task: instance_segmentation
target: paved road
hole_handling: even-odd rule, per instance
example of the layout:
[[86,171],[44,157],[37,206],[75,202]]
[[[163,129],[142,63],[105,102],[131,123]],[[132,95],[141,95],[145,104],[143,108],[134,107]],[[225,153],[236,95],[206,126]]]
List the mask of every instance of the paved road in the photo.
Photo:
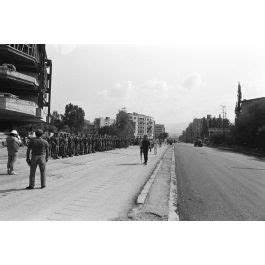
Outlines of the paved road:
[[178,192],[180,216],[180,220],[265,220],[265,160],[251,156],[205,147],[194,147],[190,144],[181,144],[175,144],[176,171],[178,182]]
[[[163,153],[165,146],[159,149],[158,155],[150,154],[150,161],[146,167],[139,163],[139,147],[131,147],[127,149],[119,149],[111,151],[58,160],[52,160],[48,162],[48,168],[47,189],[42,189],[27,190],[23,189],[28,185],[28,177],[29,169],[26,164],[24,159],[19,159],[17,165],[17,170],[18,175],[12,176],[7,176],[4,155],[0,156],[0,220],[108,220],[125,219],[129,210],[133,207],[136,197],[141,190],[153,168]],[[36,177],[36,187],[40,186],[39,171]]]

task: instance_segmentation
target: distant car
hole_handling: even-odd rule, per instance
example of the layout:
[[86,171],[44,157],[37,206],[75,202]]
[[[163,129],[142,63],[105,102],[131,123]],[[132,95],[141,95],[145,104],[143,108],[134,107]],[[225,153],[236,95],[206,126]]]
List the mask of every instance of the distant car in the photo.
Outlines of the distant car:
[[202,147],[203,145],[202,140],[201,139],[197,139],[194,143],[194,146],[197,147]]

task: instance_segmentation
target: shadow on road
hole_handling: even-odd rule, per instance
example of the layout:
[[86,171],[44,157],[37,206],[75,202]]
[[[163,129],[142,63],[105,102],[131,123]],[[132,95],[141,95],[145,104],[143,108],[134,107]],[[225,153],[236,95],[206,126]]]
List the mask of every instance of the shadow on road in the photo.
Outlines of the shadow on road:
[[230,167],[236,169],[250,170],[265,170],[265,168],[255,168],[245,167],[247,168],[241,167]]
[[21,188],[17,189],[12,189],[0,190],[0,194],[5,193],[14,192],[26,190],[25,188]]
[[119,164],[117,165],[124,166],[137,165],[142,165],[142,163],[126,163],[124,164]]

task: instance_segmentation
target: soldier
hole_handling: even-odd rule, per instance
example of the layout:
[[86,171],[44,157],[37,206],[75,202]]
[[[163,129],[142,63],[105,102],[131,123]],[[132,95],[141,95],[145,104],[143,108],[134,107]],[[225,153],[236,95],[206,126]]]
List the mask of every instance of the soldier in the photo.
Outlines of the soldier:
[[85,135],[84,140],[84,153],[87,154],[88,154],[88,135]]
[[96,152],[95,148],[96,144],[96,139],[94,134],[92,137],[92,153],[95,153]]
[[113,136],[110,136],[110,150],[114,149],[113,148],[114,142],[113,144],[114,141]]
[[85,155],[87,151],[86,152],[87,146],[86,139],[86,135],[83,135],[83,140],[82,138],[83,146],[83,154]]
[[62,152],[63,154],[62,149],[63,144],[62,141],[62,134],[59,134],[59,155],[57,156],[62,157]]
[[105,151],[108,151],[109,147],[109,140],[107,134],[105,137]]
[[94,148],[95,152],[98,152],[98,147],[99,141],[98,136],[95,136],[95,150]]
[[51,138],[50,133],[51,132],[47,133],[46,137],[45,137],[49,145],[49,157],[51,157]]
[[98,152],[101,152],[101,136],[98,136]]
[[102,136],[101,139],[101,143],[102,147],[101,151],[105,151],[105,136]]
[[72,156],[75,156],[75,140],[74,142],[75,137],[72,133],[71,136],[71,144],[72,152]]
[[70,146],[71,150],[71,156],[74,156],[75,154],[75,146],[74,139],[74,135],[71,134],[70,139],[71,137],[71,148]]
[[72,157],[72,138],[70,134],[68,135],[67,148],[67,155],[68,157]]
[[105,151],[108,151],[109,146],[108,137],[109,136],[105,135]]
[[67,153],[68,139],[66,134],[63,134],[62,139],[62,158],[66,158],[67,157]]
[[83,137],[84,136],[80,135],[79,140],[79,155],[83,155]]
[[92,153],[95,153],[95,137],[93,134],[91,141]]
[[54,159],[58,159],[59,157],[58,158],[59,152],[59,140],[58,133],[55,133],[52,137],[51,141],[52,147],[52,156]]
[[75,156],[78,156],[79,154],[79,138],[77,135],[74,137],[75,149]]
[[88,150],[88,154],[92,153],[91,152],[91,136],[89,135],[87,139]]

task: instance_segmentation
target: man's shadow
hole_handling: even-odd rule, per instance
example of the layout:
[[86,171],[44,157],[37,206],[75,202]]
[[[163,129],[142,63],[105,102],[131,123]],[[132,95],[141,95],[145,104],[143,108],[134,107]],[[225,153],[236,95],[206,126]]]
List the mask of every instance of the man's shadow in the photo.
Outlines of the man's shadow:
[[18,189],[12,189],[0,190],[0,194],[6,194],[4,193],[14,192],[26,190],[25,188],[20,188]]
[[123,164],[119,164],[117,165],[124,166],[136,165],[140,165],[143,163],[125,163]]

